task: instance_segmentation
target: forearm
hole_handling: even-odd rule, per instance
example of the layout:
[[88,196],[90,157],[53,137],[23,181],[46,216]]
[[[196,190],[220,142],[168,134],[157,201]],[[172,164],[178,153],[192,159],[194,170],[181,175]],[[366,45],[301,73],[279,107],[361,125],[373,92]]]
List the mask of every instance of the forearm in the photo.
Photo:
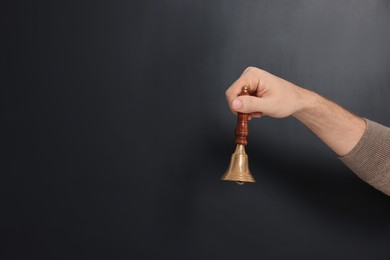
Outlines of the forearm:
[[377,189],[390,196],[390,129],[384,126],[371,121],[363,119],[349,112],[340,106],[312,92],[300,88],[302,100],[302,108],[292,115],[304,124],[312,131],[339,156],[343,163],[347,166],[362,179]]
[[366,128],[366,124],[365,120],[351,113],[340,106],[328,100],[313,92],[299,88],[302,106],[303,107],[292,115],[305,125],[339,156],[343,156],[349,153],[354,148],[361,138]]

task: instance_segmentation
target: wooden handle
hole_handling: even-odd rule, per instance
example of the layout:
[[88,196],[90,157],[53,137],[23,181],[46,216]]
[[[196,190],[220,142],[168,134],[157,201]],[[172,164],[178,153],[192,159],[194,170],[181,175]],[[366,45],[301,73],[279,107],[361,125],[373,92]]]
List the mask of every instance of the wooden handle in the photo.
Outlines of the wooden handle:
[[[243,113],[239,113],[238,111],[237,116],[237,123],[235,132],[236,136],[236,144],[239,144],[246,145],[247,143],[246,137],[248,136],[248,122],[249,114]],[[250,95],[249,92],[249,88],[248,86],[244,86],[242,89],[240,94],[238,95],[241,96],[246,95]]]

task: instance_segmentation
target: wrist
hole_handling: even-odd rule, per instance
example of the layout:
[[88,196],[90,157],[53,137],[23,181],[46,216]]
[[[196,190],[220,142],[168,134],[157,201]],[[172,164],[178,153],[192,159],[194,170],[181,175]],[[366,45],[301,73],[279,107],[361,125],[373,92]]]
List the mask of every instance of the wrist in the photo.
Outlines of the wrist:
[[297,87],[297,107],[296,111],[292,114],[292,116],[298,119],[303,117],[307,114],[310,114],[315,110],[324,102],[324,98],[319,95],[316,93],[300,87]]

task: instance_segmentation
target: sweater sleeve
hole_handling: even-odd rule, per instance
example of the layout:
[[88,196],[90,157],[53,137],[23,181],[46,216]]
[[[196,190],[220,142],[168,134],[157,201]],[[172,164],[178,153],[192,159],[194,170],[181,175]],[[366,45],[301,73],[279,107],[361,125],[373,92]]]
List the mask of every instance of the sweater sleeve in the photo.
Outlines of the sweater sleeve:
[[355,147],[347,155],[340,157],[341,161],[363,180],[377,189],[390,196],[390,128],[386,127],[382,125],[367,119],[365,119],[367,126],[363,135]]

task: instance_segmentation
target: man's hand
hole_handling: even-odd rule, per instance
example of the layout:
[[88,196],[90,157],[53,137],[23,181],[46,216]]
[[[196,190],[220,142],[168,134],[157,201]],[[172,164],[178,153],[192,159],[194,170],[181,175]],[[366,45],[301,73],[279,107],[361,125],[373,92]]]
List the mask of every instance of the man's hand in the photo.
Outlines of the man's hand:
[[[250,113],[252,117],[259,117],[262,115],[266,115],[277,118],[284,118],[299,112],[306,107],[310,106],[316,94],[305,89],[299,87],[287,81],[260,69],[252,67],[248,67],[242,74],[238,80],[232,84],[230,88],[226,92],[226,97],[231,110],[234,112]],[[238,97],[242,87],[248,85],[252,96],[246,96]]]
[[[345,155],[353,149],[364,133],[366,126],[365,120],[349,112],[340,106],[330,101],[311,91],[302,88],[258,68],[249,67],[243,73],[237,81],[233,83],[226,92],[226,97],[231,110],[234,112],[251,113],[251,117],[258,117],[265,115],[277,118],[283,118],[292,115],[304,124],[312,131],[337,154],[341,156]],[[238,96],[241,91],[241,88],[246,85],[249,86],[252,96]]]

